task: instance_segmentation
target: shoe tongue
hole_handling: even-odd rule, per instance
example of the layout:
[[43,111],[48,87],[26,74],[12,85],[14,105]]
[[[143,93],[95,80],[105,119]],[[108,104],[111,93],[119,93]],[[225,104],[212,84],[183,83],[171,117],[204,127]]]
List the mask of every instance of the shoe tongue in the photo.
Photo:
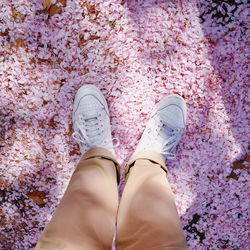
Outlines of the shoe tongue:
[[85,118],[85,121],[90,125],[94,125],[94,123],[95,123],[97,119],[95,115],[94,117],[91,117]]
[[94,110],[87,110],[89,111],[84,114],[85,123],[86,122],[88,129],[87,135],[91,143],[92,142],[98,142],[102,140],[98,132],[98,123],[97,125],[98,120],[97,119],[98,115],[96,111]]
[[88,110],[88,111],[84,113],[84,118],[86,121],[91,120],[97,118],[97,114],[96,110],[92,109],[94,110]]

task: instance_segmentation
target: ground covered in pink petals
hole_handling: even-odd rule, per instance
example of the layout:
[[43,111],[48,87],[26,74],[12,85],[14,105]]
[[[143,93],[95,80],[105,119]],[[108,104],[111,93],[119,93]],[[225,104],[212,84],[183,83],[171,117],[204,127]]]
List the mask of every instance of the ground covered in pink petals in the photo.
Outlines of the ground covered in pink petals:
[[109,104],[113,134],[120,138],[120,145],[116,150],[118,160],[123,166],[137,145],[153,106],[161,97],[173,93],[183,96],[187,102],[188,112],[186,132],[175,151],[176,160],[167,160],[170,184],[173,190],[184,230],[191,249],[247,249],[248,225],[247,218],[249,187],[247,183],[249,171],[248,141],[249,129],[247,121],[249,110],[249,95],[247,87],[249,44],[247,0],[216,1],[212,0],[143,0],[66,0],[1,0],[0,5],[0,199],[0,249],[33,249],[39,235],[57,207],[80,156],[78,145],[72,138],[72,108],[74,96],[78,88],[84,84],[93,84],[101,89]]

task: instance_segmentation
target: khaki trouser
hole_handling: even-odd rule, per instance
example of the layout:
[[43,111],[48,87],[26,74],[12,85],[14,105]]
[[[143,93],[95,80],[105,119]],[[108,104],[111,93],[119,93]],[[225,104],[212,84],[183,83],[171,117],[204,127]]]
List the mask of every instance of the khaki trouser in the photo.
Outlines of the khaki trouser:
[[82,158],[73,174],[67,189],[49,224],[48,224],[39,238],[36,248],[36,250],[45,249],[96,250],[111,249],[115,226],[117,222],[116,250],[177,249],[188,249],[176,208],[172,192],[167,179],[167,169],[163,157],[159,154],[155,152],[146,151],[139,154],[132,158],[126,166],[126,183],[120,204],[118,209],[118,189],[117,187],[120,167],[110,152],[102,148],[93,148],[86,152]]

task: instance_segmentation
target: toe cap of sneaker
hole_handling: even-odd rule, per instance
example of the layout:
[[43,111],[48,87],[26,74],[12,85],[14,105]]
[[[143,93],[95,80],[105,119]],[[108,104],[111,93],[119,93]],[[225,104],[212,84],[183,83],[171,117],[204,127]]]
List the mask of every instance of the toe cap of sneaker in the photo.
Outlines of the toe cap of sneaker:
[[102,104],[108,115],[109,113],[107,103],[104,96],[103,95],[99,89],[93,85],[85,85],[78,89],[78,90],[75,96],[74,103],[73,112],[74,114],[79,106],[79,104],[81,101],[85,101],[84,102],[89,99],[95,100],[100,102],[100,104]]
[[185,100],[180,96],[178,95],[169,95],[171,96],[164,97],[156,106],[156,110],[160,115],[161,118],[167,123],[171,126],[175,127],[184,128],[186,123],[187,109]]

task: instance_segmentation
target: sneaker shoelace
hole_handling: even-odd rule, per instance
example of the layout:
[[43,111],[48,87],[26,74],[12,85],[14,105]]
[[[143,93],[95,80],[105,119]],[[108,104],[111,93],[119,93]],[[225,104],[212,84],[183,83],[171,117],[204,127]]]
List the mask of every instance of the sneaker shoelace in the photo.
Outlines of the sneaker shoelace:
[[102,139],[102,135],[105,131],[104,130],[104,126],[102,125],[104,121],[103,113],[101,112],[96,113],[98,114],[92,115],[83,115],[79,116],[77,121],[76,122],[79,131],[75,131],[72,135],[72,136],[76,141],[80,143],[82,151],[86,152],[86,150],[92,147],[94,147],[97,145],[93,145],[91,141],[91,138],[101,138],[98,140],[98,145],[100,145],[108,149],[112,149],[119,146],[120,143],[118,138],[114,137],[111,142],[116,141],[115,145],[111,144],[107,141],[108,140]]
[[165,135],[166,137],[167,135],[167,140],[165,137],[162,149],[160,153],[169,159],[174,159],[176,158],[174,154],[172,153],[171,152],[173,148],[177,145],[181,137],[184,130],[185,129],[176,127],[174,128],[169,125],[160,118],[156,119],[154,119],[154,125],[156,128],[155,130],[151,130],[151,131],[155,131],[155,135],[154,133],[155,138],[157,138]]

